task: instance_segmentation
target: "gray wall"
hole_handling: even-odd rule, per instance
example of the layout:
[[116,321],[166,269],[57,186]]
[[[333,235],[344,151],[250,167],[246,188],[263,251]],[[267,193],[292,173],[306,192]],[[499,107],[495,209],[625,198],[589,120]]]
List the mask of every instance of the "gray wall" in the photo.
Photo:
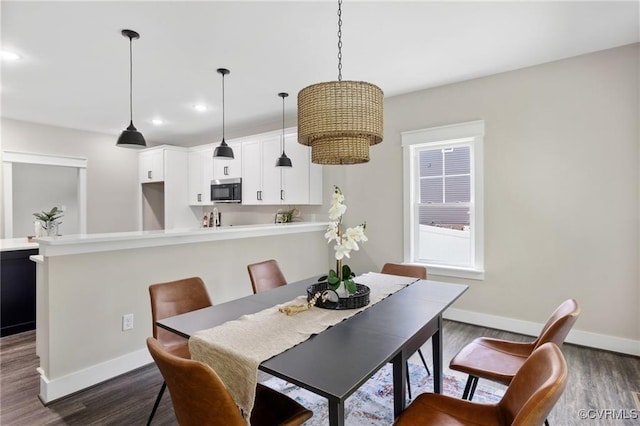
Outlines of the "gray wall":
[[[481,119],[486,121],[484,158],[485,206],[485,281],[465,280],[471,287],[455,307],[478,313],[541,323],[562,300],[573,296],[582,305],[582,314],[575,328],[594,333],[638,341],[640,337],[639,218],[639,75],[638,70],[639,48],[637,44],[487,77],[385,99],[385,133],[383,143],[371,148],[371,162],[365,165],[343,167],[335,180],[341,182],[349,209],[346,218],[348,223],[366,220],[369,239],[348,263],[360,270],[378,270],[385,261],[403,261],[403,168],[400,132]],[[437,280],[456,281],[448,278],[432,276]]]
[[57,232],[62,235],[79,233],[78,200],[77,194],[78,182],[78,168],[16,163],[13,167],[13,234],[14,238],[23,238],[29,235],[35,235],[34,224],[35,218],[32,213],[51,210],[55,206],[61,209],[64,205],[65,210]]
[[138,169],[137,150],[119,148],[115,146],[117,136],[108,135],[36,124],[2,118],[1,127],[2,150],[79,157],[87,158],[87,233],[94,233],[126,231],[137,230],[137,202]]

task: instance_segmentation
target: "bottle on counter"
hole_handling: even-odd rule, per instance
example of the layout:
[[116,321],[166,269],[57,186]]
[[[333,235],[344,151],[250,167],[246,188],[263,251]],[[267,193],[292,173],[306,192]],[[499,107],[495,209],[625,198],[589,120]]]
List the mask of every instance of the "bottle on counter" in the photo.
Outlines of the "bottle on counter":
[[209,216],[209,227],[213,227],[215,226],[214,219],[214,215],[212,211]]
[[206,228],[207,227],[209,226],[209,221],[207,215],[205,214],[203,219],[202,226]]

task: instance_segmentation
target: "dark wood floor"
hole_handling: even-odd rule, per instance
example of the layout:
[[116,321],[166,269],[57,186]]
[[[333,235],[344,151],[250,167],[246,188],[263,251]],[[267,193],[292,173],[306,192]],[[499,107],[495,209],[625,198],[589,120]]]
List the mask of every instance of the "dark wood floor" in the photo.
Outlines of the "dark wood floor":
[[[45,406],[38,399],[39,378],[36,371],[38,360],[35,354],[35,332],[29,332],[0,339],[0,425],[144,425],[162,382],[162,378],[154,365],[147,366]],[[636,406],[633,393],[640,391],[640,358],[566,344],[563,348],[570,371],[569,383],[561,399],[554,409],[549,419],[553,426],[582,424],[586,422],[579,417],[580,410],[612,410],[628,417],[640,412],[640,407]],[[445,320],[445,364],[466,343],[478,336],[488,336],[518,340],[531,340],[527,337]],[[164,397],[154,421],[154,425],[175,425],[169,394]],[[608,419],[589,420],[588,425],[640,425],[640,419]],[[423,349],[424,354],[430,359],[430,342]]]

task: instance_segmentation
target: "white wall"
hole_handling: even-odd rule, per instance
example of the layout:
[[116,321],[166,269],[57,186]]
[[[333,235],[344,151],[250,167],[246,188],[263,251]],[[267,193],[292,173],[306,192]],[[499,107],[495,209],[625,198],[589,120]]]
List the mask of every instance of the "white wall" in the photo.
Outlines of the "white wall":
[[[1,127],[2,150],[88,158],[87,175],[87,233],[114,232],[136,230],[137,224],[137,192],[138,179],[137,170],[138,166],[136,150],[115,147],[117,136],[108,135],[37,124],[2,118]],[[4,205],[1,210],[4,214]]]
[[[246,265],[272,258],[277,259],[285,277],[291,282],[325,273],[328,262],[328,253],[322,230],[274,236],[256,237],[206,242],[46,257],[38,266],[38,289],[37,352],[46,382],[41,387],[41,398],[47,402],[151,362],[144,341],[151,334],[152,324],[148,288],[150,284],[197,276],[203,278],[214,305],[253,294]],[[134,329],[126,332],[121,331],[122,314],[134,313]]]
[[77,234],[79,230],[79,216],[77,191],[78,185],[78,168],[16,163],[12,167],[13,173],[13,237],[18,238],[23,238],[29,235],[35,235],[34,226],[35,218],[32,213],[51,210],[55,205],[59,208],[66,207],[58,230],[59,234]]
[[341,181],[348,207],[347,222],[367,221],[368,241],[349,263],[359,270],[379,269],[385,261],[403,261],[403,239],[402,156],[400,132],[481,119],[486,123],[484,158],[485,181],[485,281],[465,281],[432,276],[439,280],[468,282],[471,288],[454,306],[459,309],[485,315],[542,323],[562,300],[573,296],[581,304],[582,313],[575,328],[602,337],[619,338],[640,354],[640,282],[638,266],[640,257],[640,192],[638,44],[385,99],[385,131],[384,142],[371,148],[371,160],[368,164],[341,168],[334,180]]

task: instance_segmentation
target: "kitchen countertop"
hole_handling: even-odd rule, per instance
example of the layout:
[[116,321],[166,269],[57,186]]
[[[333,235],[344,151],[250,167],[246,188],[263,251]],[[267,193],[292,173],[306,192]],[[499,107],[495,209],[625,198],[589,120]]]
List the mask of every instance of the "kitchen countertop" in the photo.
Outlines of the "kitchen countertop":
[[39,245],[36,241],[29,242],[27,238],[15,238],[13,239],[0,239],[0,252],[7,251],[25,250],[38,249]]
[[208,242],[222,240],[283,235],[288,234],[325,231],[328,224],[327,222],[293,222],[295,223],[225,226],[210,228],[182,229],[151,231],[138,231],[95,234],[82,234],[51,237],[44,237],[36,239],[40,249],[40,255],[45,257],[106,251],[183,244]]

